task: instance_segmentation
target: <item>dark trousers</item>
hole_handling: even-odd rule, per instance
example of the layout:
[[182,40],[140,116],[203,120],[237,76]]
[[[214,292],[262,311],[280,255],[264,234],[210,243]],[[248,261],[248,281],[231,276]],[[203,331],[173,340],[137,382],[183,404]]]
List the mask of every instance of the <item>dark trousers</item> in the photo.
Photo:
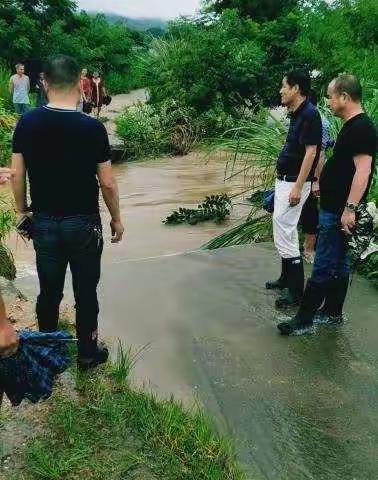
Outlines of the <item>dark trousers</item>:
[[319,230],[318,243],[314,262],[314,266],[311,279],[315,282],[324,283],[333,280],[346,278],[349,274],[350,270],[350,266],[347,254],[347,237],[341,229],[341,215],[326,211],[320,209],[319,220]]
[[303,207],[301,215],[300,223],[302,227],[302,232],[305,234],[317,234],[319,221],[319,215],[318,200],[312,192],[311,192]]
[[59,307],[62,300],[67,266],[71,269],[76,311],[76,327],[79,355],[88,357],[96,347],[97,343],[98,315],[99,311],[97,295],[97,288],[100,277],[101,258],[103,245],[101,222],[99,215],[80,215],[69,217],[59,217],[35,213],[34,218],[33,242],[36,253],[36,260],[40,286],[40,293],[37,300],[36,312],[40,331],[48,332],[56,330],[58,326],[59,314]]

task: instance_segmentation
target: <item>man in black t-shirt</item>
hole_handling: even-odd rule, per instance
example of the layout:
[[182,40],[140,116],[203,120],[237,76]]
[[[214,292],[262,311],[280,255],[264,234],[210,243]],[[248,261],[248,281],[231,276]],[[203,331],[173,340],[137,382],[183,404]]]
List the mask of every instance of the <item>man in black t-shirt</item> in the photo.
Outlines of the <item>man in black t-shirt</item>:
[[303,207],[311,191],[311,184],[319,157],[322,141],[322,126],[320,114],[316,108],[307,98],[310,92],[311,80],[308,72],[292,71],[284,77],[281,90],[282,104],[288,107],[290,114],[290,125],[285,144],[284,144],[277,161],[277,177],[275,185],[275,196],[273,220],[273,232],[275,245],[281,258],[281,274],[278,280],[266,282],[266,288],[284,290],[282,295],[276,300],[276,308],[284,308],[294,305],[299,305],[303,294],[304,286],[304,278],[303,261],[300,253],[298,231],[298,225]]
[[377,144],[377,134],[375,126],[363,110],[361,105],[362,89],[359,80],[354,75],[341,75],[330,83],[328,90],[328,100],[330,108],[335,115],[343,119],[344,123],[336,142],[332,158],[327,161],[320,176],[320,195],[319,236],[312,276],[308,281],[299,311],[291,321],[280,323],[278,327],[282,334],[288,335],[300,330],[307,330],[312,327],[315,314],[324,301],[324,306],[319,314],[321,321],[334,324],[342,321],[342,311],[348,288],[350,267],[347,256],[347,236],[351,234],[356,224],[356,210],[359,204],[365,204],[374,173]]
[[[111,215],[112,242],[118,243],[122,238],[124,230],[120,214],[118,188],[112,172],[109,142],[105,127],[98,121],[75,110],[80,96],[80,70],[75,60],[65,56],[57,56],[49,59],[44,70],[49,103],[26,114],[19,120],[13,138],[12,166],[15,171],[12,183],[18,212],[22,215],[32,212],[32,225],[28,227],[34,244],[40,287],[36,310],[40,330],[46,332],[53,331],[57,328],[67,266],[71,269],[76,306],[76,326],[78,341],[78,366],[83,369],[91,368],[107,360],[108,350],[97,343],[98,313],[97,287],[100,277],[100,267],[103,245],[101,219],[99,213],[99,184],[106,204]],[[29,180],[31,204],[28,208],[26,192],[26,172]]]

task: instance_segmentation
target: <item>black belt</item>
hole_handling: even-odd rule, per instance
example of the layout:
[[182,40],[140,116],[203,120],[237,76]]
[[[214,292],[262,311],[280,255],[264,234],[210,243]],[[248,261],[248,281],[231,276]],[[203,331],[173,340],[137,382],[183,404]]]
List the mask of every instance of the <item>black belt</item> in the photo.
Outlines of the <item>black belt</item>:
[[278,174],[277,177],[277,179],[281,181],[292,182],[296,182],[298,177],[297,176],[285,175]]
[[[292,182],[296,182],[298,178],[297,176],[287,175],[278,174],[277,177],[277,179],[281,181]],[[309,178],[305,181],[312,182],[317,180],[316,177],[311,177],[313,178]]]

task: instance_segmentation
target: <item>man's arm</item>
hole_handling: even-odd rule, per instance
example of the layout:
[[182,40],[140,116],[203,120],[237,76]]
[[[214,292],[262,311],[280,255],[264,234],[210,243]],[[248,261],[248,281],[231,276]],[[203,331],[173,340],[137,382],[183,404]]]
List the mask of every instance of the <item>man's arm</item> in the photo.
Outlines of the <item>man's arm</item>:
[[318,198],[320,194],[320,190],[319,181],[323,168],[325,164],[325,152],[323,149],[320,153],[319,160],[315,170],[315,174],[316,180],[314,180],[312,186],[312,190],[313,194]]
[[26,171],[24,159],[22,153],[12,153],[12,168],[14,171],[11,182],[17,210],[21,214],[25,214],[27,210],[26,182]]
[[301,169],[297,179],[291,192],[289,198],[289,202],[292,207],[299,204],[304,183],[306,182],[314,162],[316,156],[317,150],[317,145],[306,145],[306,151],[304,159],[302,163]]
[[9,91],[10,95],[13,95],[14,86],[12,77],[11,76],[9,83]]
[[[368,185],[369,179],[371,173],[372,159],[370,155],[362,154],[354,157],[354,163],[356,168],[347,202],[349,204],[358,205],[365,192]],[[343,230],[348,234],[351,234],[354,227],[356,219],[355,212],[345,207],[341,220]]]
[[[17,334],[14,329],[7,317],[5,305],[1,293],[0,296],[0,357],[5,357],[16,353],[18,346],[18,339]],[[7,183],[11,177],[14,173],[11,169],[5,168],[0,168],[0,185]],[[0,392],[0,406],[1,404],[1,390]]]
[[30,92],[30,79],[31,78],[27,77],[28,83],[28,85],[27,90],[29,94]]
[[121,241],[124,232],[124,228],[121,219],[119,204],[119,195],[117,183],[112,171],[111,161],[106,161],[108,162],[99,163],[97,169],[97,174],[99,181],[101,190],[103,197],[112,219],[110,224],[113,238],[112,239],[112,243],[117,243]]
[[9,320],[8,320],[4,303],[4,302],[2,297],[0,293],[0,357],[5,357],[10,356],[17,352],[18,346],[18,337],[16,332]]

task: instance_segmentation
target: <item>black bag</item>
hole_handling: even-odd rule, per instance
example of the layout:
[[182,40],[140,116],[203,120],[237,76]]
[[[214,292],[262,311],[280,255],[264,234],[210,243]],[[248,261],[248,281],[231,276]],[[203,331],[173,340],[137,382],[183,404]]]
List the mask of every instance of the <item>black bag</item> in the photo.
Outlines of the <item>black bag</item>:
[[109,95],[105,95],[103,98],[103,104],[107,106],[111,103],[112,97]]
[[87,114],[90,114],[92,112],[93,106],[91,102],[85,102],[84,100],[83,105],[83,112]]

